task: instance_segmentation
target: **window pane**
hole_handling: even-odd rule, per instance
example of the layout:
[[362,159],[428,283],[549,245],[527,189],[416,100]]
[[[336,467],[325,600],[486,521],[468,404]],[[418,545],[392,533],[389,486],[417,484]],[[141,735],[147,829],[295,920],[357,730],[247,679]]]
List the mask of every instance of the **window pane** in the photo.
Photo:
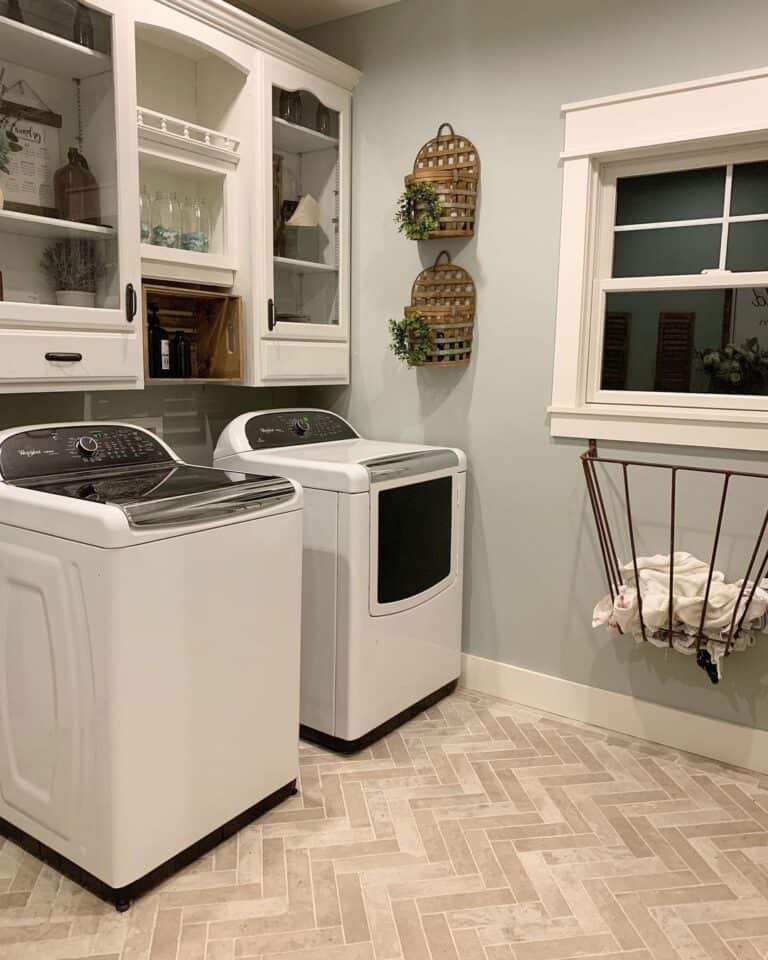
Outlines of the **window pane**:
[[697,274],[706,269],[716,268],[719,263],[721,235],[721,226],[711,225],[617,232],[614,237],[613,277],[654,276]]
[[626,225],[718,217],[723,215],[725,180],[725,167],[717,167],[625,178],[620,178],[617,183],[616,225]]
[[735,165],[733,171],[731,208],[730,212],[732,216],[768,213],[768,161]]
[[756,221],[752,222],[731,223],[729,229],[728,249],[726,261],[726,268],[733,271],[752,271],[768,269],[768,221]]
[[[722,392],[704,367],[701,356],[707,351],[720,349],[730,339],[735,293],[730,290],[661,291],[612,293],[607,294],[601,381],[602,389],[643,391],[695,393]],[[768,307],[764,311],[768,320]]]

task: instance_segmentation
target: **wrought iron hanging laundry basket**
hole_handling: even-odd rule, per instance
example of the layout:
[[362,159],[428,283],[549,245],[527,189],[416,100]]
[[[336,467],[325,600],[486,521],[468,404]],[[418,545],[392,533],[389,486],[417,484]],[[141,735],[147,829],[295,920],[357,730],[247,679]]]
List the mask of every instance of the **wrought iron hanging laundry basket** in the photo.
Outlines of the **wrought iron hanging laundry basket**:
[[[738,536],[747,545],[747,560],[742,579],[726,584],[724,574],[716,570],[719,549],[722,554],[727,515],[732,503],[743,504],[743,498],[733,492],[736,480],[768,481],[768,474],[667,463],[627,460],[600,456],[593,440],[581,459],[609,594],[595,608],[594,626],[605,624],[618,633],[629,633],[640,639],[696,655],[696,661],[714,683],[719,682],[722,658],[753,645],[759,636],[768,640],[768,563],[768,509],[748,521],[749,537]],[[683,499],[678,488],[681,474],[718,479],[717,510],[713,517],[711,547],[706,562],[680,551],[679,515]],[[638,469],[661,471],[669,475],[668,498],[662,509],[668,531],[663,541],[669,556],[638,556],[638,522],[634,508],[640,487],[632,483]],[[696,567],[694,592],[683,590],[682,563]],[[628,562],[621,561],[621,548],[627,550]],[[653,593],[646,592],[644,586],[653,586]]]

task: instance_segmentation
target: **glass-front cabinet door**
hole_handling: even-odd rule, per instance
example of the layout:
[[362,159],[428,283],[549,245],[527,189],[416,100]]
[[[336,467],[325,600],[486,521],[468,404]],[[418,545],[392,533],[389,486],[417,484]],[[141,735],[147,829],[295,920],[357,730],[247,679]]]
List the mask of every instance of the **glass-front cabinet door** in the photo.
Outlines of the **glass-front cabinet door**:
[[135,127],[126,120],[132,109],[133,42],[116,0],[90,0],[86,3],[10,5],[6,16],[0,16],[0,331],[0,384],[13,378],[5,363],[14,364],[16,379],[89,381],[93,378],[108,381],[110,386],[135,385],[140,376],[138,323],[134,320],[140,276],[137,244],[133,242],[139,226],[136,205]]
[[265,57],[266,122],[269,178],[268,191],[270,213],[267,223],[266,247],[269,252],[267,274],[268,300],[264,316],[266,339],[347,340],[349,325],[349,223],[350,97],[347,92],[291,66]]

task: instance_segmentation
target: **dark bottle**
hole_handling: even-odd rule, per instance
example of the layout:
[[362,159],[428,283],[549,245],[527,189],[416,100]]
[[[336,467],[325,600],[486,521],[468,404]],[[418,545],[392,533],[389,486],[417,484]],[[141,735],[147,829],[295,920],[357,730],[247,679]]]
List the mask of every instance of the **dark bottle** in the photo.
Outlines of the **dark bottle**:
[[149,312],[148,321],[148,353],[150,378],[156,378],[171,377],[171,360],[170,343],[167,331],[160,324],[158,314],[158,306],[155,302],[148,305]]
[[92,49],[94,48],[94,32],[93,23],[89,11],[82,3],[78,3],[73,24],[73,34],[72,38],[75,43],[86,47]]
[[191,377],[191,341],[189,336],[182,330],[178,330],[175,335],[171,343],[172,372],[174,377],[185,378]]

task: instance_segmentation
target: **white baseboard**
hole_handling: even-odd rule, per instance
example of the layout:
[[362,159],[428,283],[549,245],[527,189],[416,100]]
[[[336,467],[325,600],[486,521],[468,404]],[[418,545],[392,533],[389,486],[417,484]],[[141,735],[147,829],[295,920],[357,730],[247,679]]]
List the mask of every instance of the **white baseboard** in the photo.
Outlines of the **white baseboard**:
[[489,660],[468,654],[462,654],[461,686],[571,719],[591,724],[748,769],[768,773],[768,732],[698,715],[637,699],[631,696],[588,686],[503,663]]

